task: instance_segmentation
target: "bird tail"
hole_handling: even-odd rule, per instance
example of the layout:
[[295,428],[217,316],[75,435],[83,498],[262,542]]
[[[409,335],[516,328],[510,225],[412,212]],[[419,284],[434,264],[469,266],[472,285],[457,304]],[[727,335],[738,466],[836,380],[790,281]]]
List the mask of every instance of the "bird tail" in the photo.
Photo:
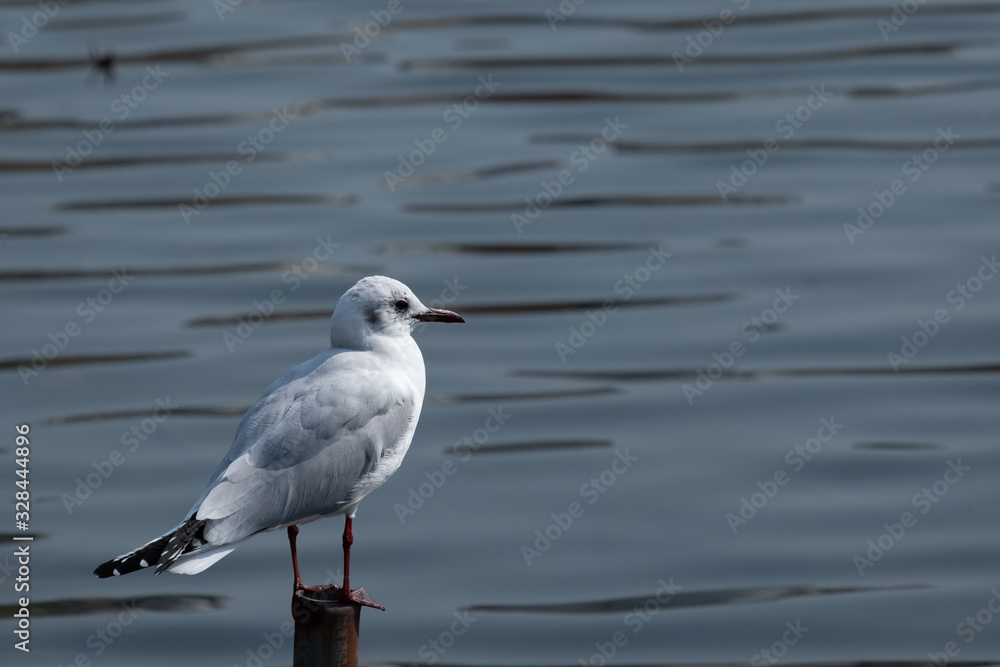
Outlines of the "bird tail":
[[157,575],[170,568],[178,558],[198,550],[206,544],[203,533],[206,521],[197,519],[193,516],[174,529],[137,549],[101,564],[95,569],[94,574],[100,578],[123,575],[145,568],[155,566]]

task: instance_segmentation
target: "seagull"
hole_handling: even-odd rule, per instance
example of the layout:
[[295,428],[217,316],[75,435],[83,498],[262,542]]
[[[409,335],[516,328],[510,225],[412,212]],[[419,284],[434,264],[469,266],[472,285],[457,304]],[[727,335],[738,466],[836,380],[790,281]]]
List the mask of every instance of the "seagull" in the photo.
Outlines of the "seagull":
[[352,524],[359,502],[385,482],[399,467],[411,442],[421,410],[425,388],[423,357],[410,332],[423,322],[465,322],[456,312],[424,306],[405,284],[382,275],[363,278],[341,296],[331,317],[330,348],[290,370],[273,382],[242,418],[232,445],[184,521],[170,531],[140,547],[99,565],[93,573],[103,579],[155,566],[156,575],[166,571],[181,574],[198,574],[232,552],[239,543],[261,532],[287,528],[294,573],[294,591],[336,589],[303,585],[297,563],[296,540],[299,525],[329,516],[345,515],[343,538],[344,572],[340,600],[381,609],[362,588],[351,591],[349,579],[350,547],[353,542]]

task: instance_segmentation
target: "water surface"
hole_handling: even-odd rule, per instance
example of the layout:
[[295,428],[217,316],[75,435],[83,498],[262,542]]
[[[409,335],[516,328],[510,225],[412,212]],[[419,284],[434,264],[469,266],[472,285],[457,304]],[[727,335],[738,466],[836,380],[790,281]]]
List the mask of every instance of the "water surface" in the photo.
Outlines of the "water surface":
[[[67,4],[29,39],[0,53],[0,282],[6,478],[14,480],[14,423],[32,427],[32,654],[1,647],[4,665],[206,665],[291,664],[291,647],[280,631],[288,615],[291,576],[284,534],[259,535],[203,575],[95,579],[92,568],[177,524],[229,445],[240,416],[275,376],[323,349],[335,298],[364,274],[401,278],[422,298],[466,315],[464,327],[428,327],[417,334],[428,368],[428,402],[404,467],[358,512],[353,579],[389,610],[363,614],[361,661],[386,664],[581,665],[624,664],[925,664],[932,654],[962,665],[991,663],[1000,647],[992,603],[1000,586],[997,425],[998,203],[1000,2],[934,2],[894,19],[892,2],[589,1],[562,15],[557,2],[405,2],[384,27],[387,2],[92,2]],[[304,526],[299,547],[307,581],[338,579],[341,521],[335,518]],[[12,522],[4,527],[0,605],[14,611]],[[0,5],[5,36],[39,11],[33,2]]]

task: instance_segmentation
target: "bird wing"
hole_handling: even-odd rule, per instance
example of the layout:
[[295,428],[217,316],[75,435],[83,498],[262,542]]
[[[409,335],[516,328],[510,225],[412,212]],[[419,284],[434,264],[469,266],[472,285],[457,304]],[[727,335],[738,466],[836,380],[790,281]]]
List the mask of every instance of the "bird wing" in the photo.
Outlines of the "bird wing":
[[273,384],[242,419],[232,447],[192,512],[198,520],[208,520],[204,536],[212,545],[238,541],[254,533],[334,514],[360,501],[359,493],[368,492],[364,481],[377,474],[380,463],[409,445],[422,399],[422,389],[392,373],[368,352],[333,350],[291,370]]

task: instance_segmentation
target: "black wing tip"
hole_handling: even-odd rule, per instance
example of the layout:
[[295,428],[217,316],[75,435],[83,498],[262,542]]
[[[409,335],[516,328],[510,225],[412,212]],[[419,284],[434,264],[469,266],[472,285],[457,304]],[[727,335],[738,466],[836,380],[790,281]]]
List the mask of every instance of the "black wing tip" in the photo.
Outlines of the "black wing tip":
[[139,570],[159,565],[156,569],[158,573],[169,567],[171,561],[161,558],[173,534],[171,533],[146,544],[134,551],[101,564],[94,571],[94,575],[103,579],[130,573]]
[[93,573],[99,578],[109,578],[114,576],[118,576],[123,573],[120,568],[123,568],[123,559],[113,559],[98,566]]
[[196,515],[192,515],[169,536],[165,536],[163,545],[156,544],[158,548],[155,560],[150,561],[150,564],[158,564],[156,568],[156,574],[166,571],[178,558],[197,549],[205,543],[204,530],[207,520],[197,519]]

